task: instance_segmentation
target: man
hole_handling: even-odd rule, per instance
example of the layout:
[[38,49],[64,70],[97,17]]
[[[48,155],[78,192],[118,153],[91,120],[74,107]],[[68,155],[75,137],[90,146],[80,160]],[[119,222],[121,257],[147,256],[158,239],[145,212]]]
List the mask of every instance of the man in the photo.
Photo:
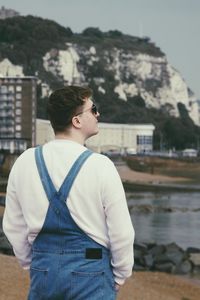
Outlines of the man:
[[118,174],[112,162],[105,156],[89,151],[84,145],[85,141],[90,137],[98,133],[98,120],[99,114],[95,105],[92,101],[92,93],[90,89],[76,86],[68,86],[53,92],[49,98],[47,107],[49,118],[55,133],[55,139],[47,143],[42,147],[28,149],[18,158],[13,167],[10,174],[7,188],[6,205],[3,222],[3,229],[13,247],[14,252],[22,267],[30,270],[30,282],[29,300],[52,299],[73,299],[80,300],[115,299],[117,290],[132,273],[134,232],[129,214],[122,184]]

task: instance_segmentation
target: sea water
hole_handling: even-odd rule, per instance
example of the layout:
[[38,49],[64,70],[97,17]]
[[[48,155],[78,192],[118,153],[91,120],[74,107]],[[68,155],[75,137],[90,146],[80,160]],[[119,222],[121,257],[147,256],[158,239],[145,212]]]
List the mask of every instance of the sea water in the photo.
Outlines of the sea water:
[[191,247],[200,248],[200,192],[172,192],[145,192],[127,193],[128,205],[130,209],[131,217],[136,234],[136,240],[139,242],[145,242],[147,243],[154,242],[158,244],[166,244],[174,242],[184,249]]

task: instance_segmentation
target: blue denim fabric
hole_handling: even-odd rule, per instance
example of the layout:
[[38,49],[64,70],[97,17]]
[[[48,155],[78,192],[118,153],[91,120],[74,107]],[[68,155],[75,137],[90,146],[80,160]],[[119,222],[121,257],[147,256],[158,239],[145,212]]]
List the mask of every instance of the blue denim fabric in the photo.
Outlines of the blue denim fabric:
[[[60,300],[112,300],[116,299],[116,295],[114,279],[112,269],[110,262],[110,253],[108,249],[96,242],[84,233],[77,225],[72,218],[66,204],[66,200],[74,180],[84,162],[93,153],[87,150],[76,160],[58,192],[56,191],[46,168],[42,153],[42,147],[37,147],[35,153],[37,166],[43,186],[49,201],[49,206],[45,220],[42,228],[35,240],[32,247],[32,261],[30,271],[30,287],[28,299],[33,300],[51,299]],[[102,258],[91,258],[86,256],[86,248],[102,249]]]

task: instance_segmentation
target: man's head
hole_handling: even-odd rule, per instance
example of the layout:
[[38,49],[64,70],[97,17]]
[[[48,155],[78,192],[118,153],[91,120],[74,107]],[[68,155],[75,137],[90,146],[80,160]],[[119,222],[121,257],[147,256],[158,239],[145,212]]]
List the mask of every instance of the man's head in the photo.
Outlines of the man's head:
[[[65,132],[74,127],[78,129],[80,128],[84,131],[87,127],[87,121],[91,124],[91,116],[97,124],[97,118],[99,114],[95,108],[91,99],[92,95],[92,90],[87,87],[71,86],[67,86],[56,90],[50,95],[47,106],[47,110],[49,117],[51,123],[54,130],[55,134]],[[93,133],[96,134],[97,132]]]

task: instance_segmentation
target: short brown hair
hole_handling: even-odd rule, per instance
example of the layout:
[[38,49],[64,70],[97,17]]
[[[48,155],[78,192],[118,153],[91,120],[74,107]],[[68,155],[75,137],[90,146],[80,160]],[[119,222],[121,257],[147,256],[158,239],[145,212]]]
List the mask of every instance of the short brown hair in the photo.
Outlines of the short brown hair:
[[54,91],[50,96],[47,105],[47,111],[50,121],[55,133],[58,132],[63,132],[71,123],[72,118],[76,114],[77,110],[78,107],[82,106],[85,102],[84,100],[92,96],[92,91],[89,87],[71,86],[68,86],[61,88]]

